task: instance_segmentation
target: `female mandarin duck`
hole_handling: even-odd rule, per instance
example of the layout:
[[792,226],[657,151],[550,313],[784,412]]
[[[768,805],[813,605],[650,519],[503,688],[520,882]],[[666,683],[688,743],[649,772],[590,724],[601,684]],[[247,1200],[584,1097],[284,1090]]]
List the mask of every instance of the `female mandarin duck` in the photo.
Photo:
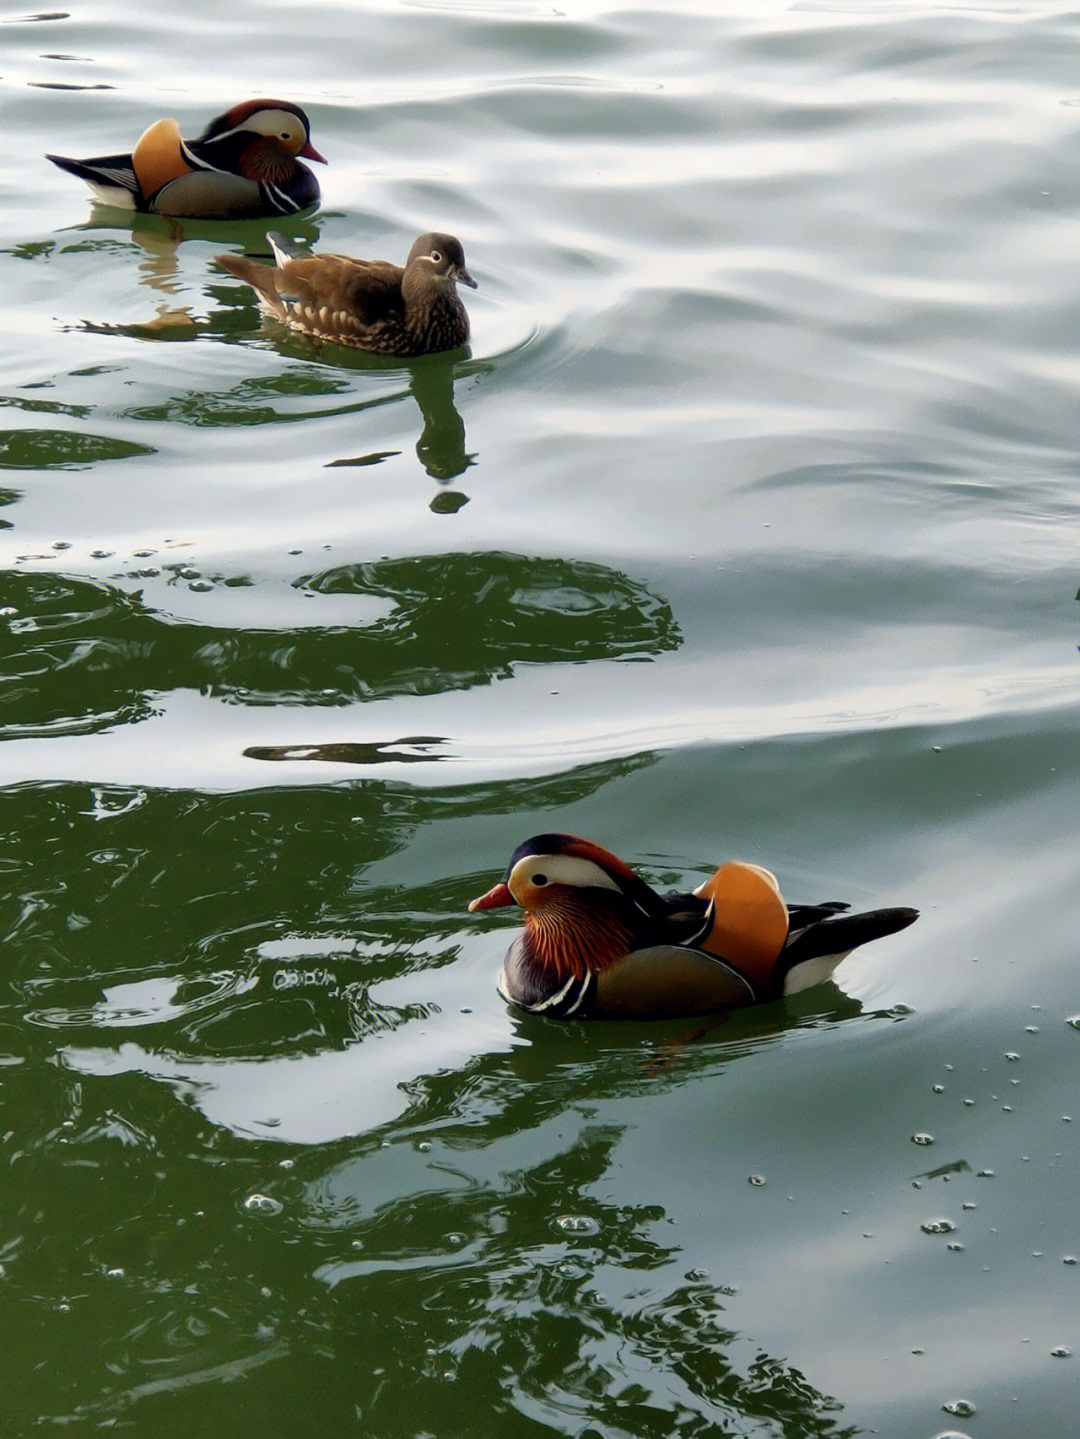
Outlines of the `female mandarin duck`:
[[132,153],[84,159],[47,155],[54,164],[88,182],[97,200],[116,207],[179,217],[225,219],[292,214],[316,204],[321,193],[315,176],[297,157],[327,163],[311,144],[309,120],[303,110],[289,102],[257,98],[240,104],[211,121],[199,139],[184,140],[175,119],[160,119],[143,134]]
[[291,328],[314,337],[384,355],[412,357],[464,346],[469,336],[468,316],[455,288],[457,281],[475,289],[477,284],[467,271],[461,242],[448,234],[430,233],[418,237],[403,268],[385,261],[362,261],[335,254],[311,255],[272,231],[267,235],[277,266],[262,265],[245,257],[219,255],[216,262],[255,289],[265,309]]
[[504,997],[529,1011],[560,1017],[659,1017],[697,1013],[774,1000],[823,982],[854,947],[904,929],[919,916],[913,908],[890,908],[849,916],[843,903],[786,906],[773,874],[752,864],[726,863],[692,893],[661,896],[617,857],[590,841],[566,834],[544,834],[526,841],[513,853],[505,879],[469,905],[470,912],[518,903],[526,912],[526,924],[507,952],[500,988]]

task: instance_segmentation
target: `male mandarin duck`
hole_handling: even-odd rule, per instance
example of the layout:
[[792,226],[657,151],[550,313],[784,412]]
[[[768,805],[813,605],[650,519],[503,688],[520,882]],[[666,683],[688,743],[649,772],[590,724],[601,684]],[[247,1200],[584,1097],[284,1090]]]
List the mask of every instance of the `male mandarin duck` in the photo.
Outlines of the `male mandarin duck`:
[[461,242],[448,234],[428,233],[415,240],[404,268],[385,261],[362,261],[335,254],[312,255],[273,232],[267,234],[277,265],[263,265],[245,257],[218,255],[217,263],[255,289],[265,309],[291,328],[314,337],[384,355],[411,357],[457,348],[469,339],[469,319],[455,288],[457,281],[475,289],[478,283],[468,274]]
[[327,163],[310,142],[310,125],[304,110],[290,102],[256,98],[237,105],[211,121],[202,135],[193,140],[183,140],[176,119],[162,119],[146,130],[131,153],[84,159],[46,155],[54,164],[86,181],[98,200],[115,207],[178,217],[225,219],[292,214],[316,204],[320,194],[317,178],[297,157]]
[[557,1017],[661,1017],[713,1011],[777,999],[823,982],[854,947],[906,928],[919,916],[914,908],[889,908],[848,916],[846,903],[786,906],[771,872],[746,863],[728,862],[693,892],[661,896],[616,856],[588,840],[565,834],[543,834],[526,841],[513,854],[504,880],[469,904],[470,912],[517,904],[525,910],[527,924],[508,949],[500,985],[502,996],[527,1010]]

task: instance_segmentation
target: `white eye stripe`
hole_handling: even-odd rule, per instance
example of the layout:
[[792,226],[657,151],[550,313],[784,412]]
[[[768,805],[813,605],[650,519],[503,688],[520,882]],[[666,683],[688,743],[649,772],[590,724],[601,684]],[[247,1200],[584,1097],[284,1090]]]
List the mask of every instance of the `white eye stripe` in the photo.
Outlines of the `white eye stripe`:
[[241,133],[256,133],[270,137],[286,139],[299,139],[304,131],[298,118],[286,112],[278,110],[257,111],[230,129],[211,138],[217,141]]
[[600,888],[621,893],[620,887],[605,870],[590,860],[578,856],[562,854],[558,855],[531,855],[519,860],[512,870],[507,882],[511,891],[517,898],[517,890],[536,883],[541,877],[548,885],[559,884],[581,888]]

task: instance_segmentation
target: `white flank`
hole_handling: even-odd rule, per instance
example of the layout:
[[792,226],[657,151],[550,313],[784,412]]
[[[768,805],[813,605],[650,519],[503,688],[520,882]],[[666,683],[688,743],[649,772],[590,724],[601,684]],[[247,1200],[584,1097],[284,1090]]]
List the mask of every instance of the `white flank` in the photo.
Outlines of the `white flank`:
[[851,951],[847,950],[834,955],[819,956],[796,965],[791,968],[785,978],[783,994],[789,996],[827,981],[831,978],[835,969]]

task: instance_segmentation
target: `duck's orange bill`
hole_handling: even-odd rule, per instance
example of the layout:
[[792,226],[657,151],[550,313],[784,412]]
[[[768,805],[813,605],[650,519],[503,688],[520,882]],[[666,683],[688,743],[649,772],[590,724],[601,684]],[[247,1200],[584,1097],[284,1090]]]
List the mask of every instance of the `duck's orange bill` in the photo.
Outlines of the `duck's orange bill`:
[[512,905],[516,902],[508,887],[505,883],[500,882],[486,893],[470,902],[468,909],[469,913],[481,910]]
[[301,157],[310,159],[324,164],[328,163],[324,157],[308,141],[299,152]]

